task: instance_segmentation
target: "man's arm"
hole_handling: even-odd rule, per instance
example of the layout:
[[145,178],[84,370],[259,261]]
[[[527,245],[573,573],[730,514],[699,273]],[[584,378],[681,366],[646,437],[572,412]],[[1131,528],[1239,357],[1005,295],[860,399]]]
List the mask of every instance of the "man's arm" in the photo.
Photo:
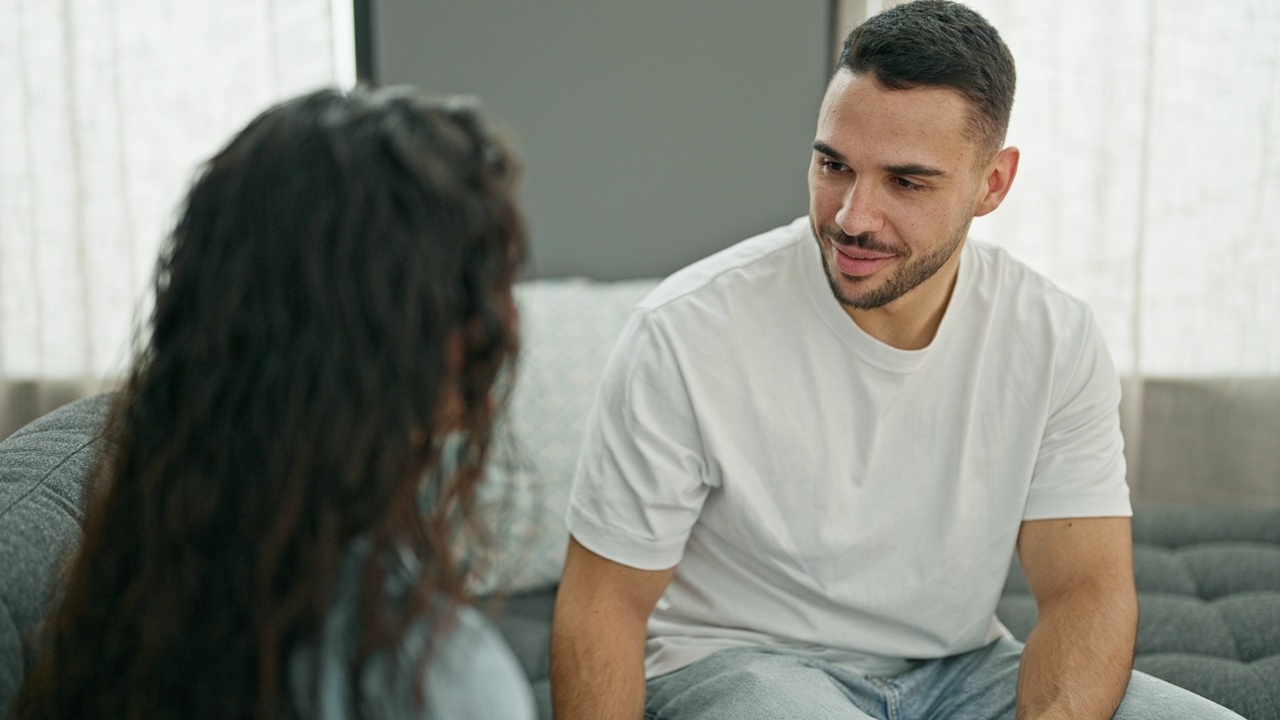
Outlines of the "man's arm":
[[1132,565],[1132,541],[1128,517],[1029,520],[1022,524],[1018,542],[1019,557],[1038,609],[1038,620],[1026,642],[1017,683],[1017,718],[1110,718],[1119,705],[1131,676],[1138,612]]
[[674,574],[674,568],[656,571],[640,570],[613,562],[589,551],[571,537],[565,567],[555,604],[551,644],[551,674],[554,715],[559,720],[595,720],[601,718],[631,718],[638,720],[643,716],[646,690],[644,671],[644,650],[648,618]]

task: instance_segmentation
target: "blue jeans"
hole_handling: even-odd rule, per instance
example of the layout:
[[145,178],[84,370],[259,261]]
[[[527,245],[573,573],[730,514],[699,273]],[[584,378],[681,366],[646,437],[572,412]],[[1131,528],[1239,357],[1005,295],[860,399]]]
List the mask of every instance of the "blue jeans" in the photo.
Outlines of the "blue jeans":
[[[853,719],[912,720],[961,718],[965,720],[1008,719],[1015,718],[1015,694],[1022,644],[1003,638],[981,649],[946,658],[918,662],[912,669],[893,677],[867,677],[831,664],[772,648],[748,647],[723,650],[682,669],[648,681],[647,720]],[[1240,716],[1184,689],[1139,672],[1134,672],[1125,696],[1114,717],[1123,720],[1242,720]]]

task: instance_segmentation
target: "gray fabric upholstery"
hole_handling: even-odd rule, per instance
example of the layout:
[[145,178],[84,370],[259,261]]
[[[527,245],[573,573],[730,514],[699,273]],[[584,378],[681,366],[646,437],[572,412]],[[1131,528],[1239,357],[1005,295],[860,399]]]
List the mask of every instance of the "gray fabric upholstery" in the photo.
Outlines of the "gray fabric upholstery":
[[1272,377],[1194,378],[1146,378],[1135,398],[1141,408],[1137,462],[1129,468],[1135,501],[1146,504],[1209,505],[1280,508],[1280,443],[1276,442],[1277,409],[1280,405],[1280,378]]
[[48,606],[50,581],[67,547],[81,537],[83,480],[98,456],[97,436],[109,404],[107,396],[97,396],[62,407],[17,431],[0,445],[0,555],[5,561],[0,566],[0,713],[6,712],[31,660],[30,633]]

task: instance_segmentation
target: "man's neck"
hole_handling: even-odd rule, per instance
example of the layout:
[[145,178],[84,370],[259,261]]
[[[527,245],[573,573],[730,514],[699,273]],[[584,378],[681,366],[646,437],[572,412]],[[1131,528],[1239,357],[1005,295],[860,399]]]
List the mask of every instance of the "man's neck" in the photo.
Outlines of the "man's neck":
[[929,346],[936,335],[947,309],[958,278],[958,269],[961,252],[957,251],[951,259],[931,277],[901,297],[881,307],[867,310],[844,307],[846,313],[865,332],[881,342],[900,350],[919,350]]

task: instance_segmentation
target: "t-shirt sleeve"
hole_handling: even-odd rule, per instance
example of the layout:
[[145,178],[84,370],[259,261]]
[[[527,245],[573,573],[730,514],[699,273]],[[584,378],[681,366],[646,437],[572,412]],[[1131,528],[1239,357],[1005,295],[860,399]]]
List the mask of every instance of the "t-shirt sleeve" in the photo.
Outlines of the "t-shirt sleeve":
[[701,441],[687,388],[671,342],[649,310],[641,308],[632,314],[607,364],[589,421],[568,504],[566,520],[571,535],[590,551],[626,566],[647,570],[672,568],[680,561],[687,540],[709,490]]
[[1081,338],[1077,353],[1070,353],[1057,375],[1051,408],[1035,465],[1023,520],[1080,517],[1131,516],[1131,510],[1119,416],[1120,386],[1118,375],[1092,314],[1085,311],[1080,332],[1075,335]]

